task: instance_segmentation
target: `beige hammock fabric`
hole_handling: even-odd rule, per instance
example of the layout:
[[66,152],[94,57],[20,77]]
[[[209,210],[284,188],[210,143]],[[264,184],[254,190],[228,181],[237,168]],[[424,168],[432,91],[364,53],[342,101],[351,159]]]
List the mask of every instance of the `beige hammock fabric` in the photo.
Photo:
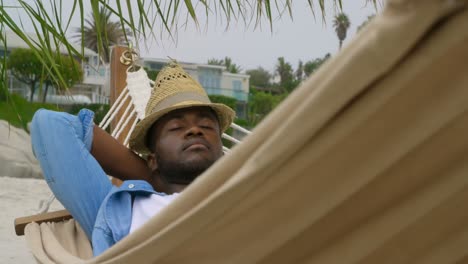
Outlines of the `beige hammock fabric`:
[[467,1],[417,0],[411,1],[389,0],[385,9],[363,32],[308,80],[257,127],[252,134],[187,189],[163,212],[100,256],[86,260],[90,252],[89,244],[82,240],[79,246],[68,244],[81,234],[75,232],[73,223],[68,227],[31,224],[26,227],[27,241],[40,263],[341,263],[468,263],[468,105],[468,12],[461,3]]

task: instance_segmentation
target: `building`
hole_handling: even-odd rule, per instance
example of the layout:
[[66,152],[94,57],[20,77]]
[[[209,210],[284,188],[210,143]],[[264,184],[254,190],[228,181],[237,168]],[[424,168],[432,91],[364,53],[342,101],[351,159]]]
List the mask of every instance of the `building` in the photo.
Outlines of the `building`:
[[[60,93],[53,88],[49,88],[47,98],[47,102],[61,104],[70,104],[81,103],[85,104],[94,103],[109,103],[108,66],[100,66],[98,54],[89,49],[85,48],[84,53],[85,61],[80,61],[83,68],[83,82],[70,88],[66,94]],[[29,47],[23,40],[14,33],[6,30],[6,51],[4,45],[0,45],[0,57],[9,56],[12,50],[18,48],[24,48],[28,49]],[[8,85],[10,92],[19,94],[28,99],[30,95],[30,86],[19,81],[12,75],[8,75]],[[40,89],[36,89],[33,99],[38,101],[40,100],[39,95]],[[34,40],[38,40],[35,34],[28,33],[28,37]],[[61,52],[64,54],[68,54],[68,52],[65,48],[61,48]],[[80,45],[73,45],[76,50],[81,50]]]
[[[79,103],[83,104],[98,103],[109,104],[110,86],[110,67],[107,65],[102,65],[99,60],[98,54],[89,49],[84,48],[84,61],[81,61],[83,69],[83,82],[70,87],[66,94],[62,94],[58,92],[53,88],[49,88],[46,102],[60,104],[72,104]],[[246,119],[247,113],[247,108],[249,89],[249,75],[228,73],[224,66],[192,63],[184,62],[179,63],[194,79],[198,80],[209,95],[221,95],[237,99],[235,110],[238,117]],[[0,57],[8,56],[13,49],[18,48],[29,48],[27,44],[15,34],[7,31],[6,36],[7,50],[4,49],[4,45],[0,45]],[[19,81],[14,76],[8,75],[10,92],[17,93],[29,99],[30,94],[30,86]],[[141,62],[144,67],[153,71],[159,71],[170,61],[166,59],[141,58]],[[34,100],[39,101],[39,93],[41,89],[36,88],[34,96]],[[35,34],[29,34],[30,39],[35,39]],[[74,45],[75,50],[81,50],[80,46]],[[63,49],[62,53],[68,54],[67,50]]]
[[[220,95],[235,98],[237,102],[235,111],[238,117],[245,119],[247,114],[247,108],[249,89],[249,75],[241,74],[235,74],[227,72],[225,66],[182,62],[178,62],[184,69],[188,73],[196,80],[198,80],[209,95]],[[152,71],[160,71],[170,60],[166,59],[142,58],[142,63],[144,67]]]

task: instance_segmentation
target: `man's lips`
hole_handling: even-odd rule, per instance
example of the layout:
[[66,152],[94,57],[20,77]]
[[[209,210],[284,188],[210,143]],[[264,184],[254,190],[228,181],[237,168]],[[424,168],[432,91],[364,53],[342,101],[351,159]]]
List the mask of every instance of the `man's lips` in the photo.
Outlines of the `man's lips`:
[[188,140],[183,146],[183,150],[202,149],[209,149],[209,145],[207,141],[203,139],[190,139],[192,140]]
[[205,145],[201,144],[194,144],[190,146],[185,149],[186,150],[191,150],[202,149],[206,150],[208,149]]

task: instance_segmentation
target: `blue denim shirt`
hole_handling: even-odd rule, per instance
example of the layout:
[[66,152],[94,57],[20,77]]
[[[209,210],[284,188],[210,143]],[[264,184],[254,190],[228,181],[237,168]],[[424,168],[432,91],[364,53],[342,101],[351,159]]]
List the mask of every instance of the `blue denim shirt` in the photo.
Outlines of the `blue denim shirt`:
[[144,195],[144,196],[153,194],[164,195],[167,194],[155,192],[151,185],[145,181],[124,181],[122,185],[119,188],[114,186],[104,200],[98,212],[92,235],[93,252],[95,256],[100,254],[120,240],[127,236],[130,230],[132,215],[132,198],[136,195]]
[[86,109],[81,110],[77,116],[64,113],[40,109],[34,116],[31,127],[31,136],[33,151],[40,164],[47,183],[57,198],[71,214],[81,226],[92,243],[94,255],[97,256],[123,238],[129,233],[132,215],[132,203],[134,195],[148,195],[152,194],[165,195],[167,194],[155,192],[150,184],[145,181],[126,181],[119,187],[112,186],[106,174],[90,152],[92,145],[94,125],[93,121],[94,113]]

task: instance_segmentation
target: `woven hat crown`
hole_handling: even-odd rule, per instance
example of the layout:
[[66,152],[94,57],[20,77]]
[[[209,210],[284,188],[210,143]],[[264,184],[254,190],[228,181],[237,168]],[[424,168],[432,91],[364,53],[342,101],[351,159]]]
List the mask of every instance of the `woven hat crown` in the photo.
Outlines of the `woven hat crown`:
[[200,84],[196,81],[187,73],[183,70],[181,66],[174,62],[171,62],[170,64],[162,69],[157,76],[152,92],[147,104],[145,111],[147,116],[151,114],[154,110],[157,105],[162,101],[167,99],[177,94],[190,93],[193,97],[193,95],[197,95],[200,97],[204,97],[204,100],[209,100],[207,95],[205,91]]

